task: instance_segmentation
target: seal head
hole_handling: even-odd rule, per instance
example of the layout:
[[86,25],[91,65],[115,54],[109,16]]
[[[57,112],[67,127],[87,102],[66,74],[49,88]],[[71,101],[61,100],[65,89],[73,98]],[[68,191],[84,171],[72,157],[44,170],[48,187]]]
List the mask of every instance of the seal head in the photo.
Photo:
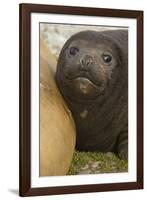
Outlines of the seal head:
[[[112,78],[117,76],[113,74],[117,74],[119,70],[118,65],[119,67],[120,58],[118,55],[118,49],[110,39],[103,36],[102,34],[95,31],[85,31],[74,35],[67,41],[62,50],[59,59],[57,69],[57,73],[56,75],[57,79],[60,78],[59,82],[64,84],[65,89],[69,91],[71,98],[75,98],[80,100],[84,100],[93,99],[99,96],[104,94],[108,86],[110,87],[114,81]],[[57,75],[60,74],[60,76]]]

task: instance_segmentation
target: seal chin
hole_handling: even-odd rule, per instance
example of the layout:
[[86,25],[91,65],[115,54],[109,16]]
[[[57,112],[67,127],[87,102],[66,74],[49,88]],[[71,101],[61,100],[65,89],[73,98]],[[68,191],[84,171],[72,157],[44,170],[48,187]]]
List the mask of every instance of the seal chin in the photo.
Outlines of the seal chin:
[[81,76],[77,77],[71,80],[68,80],[68,85],[71,90],[71,93],[75,96],[76,96],[80,99],[90,99],[103,94],[104,88],[96,85],[96,84],[86,77],[79,77]]
[[64,85],[66,85],[68,92],[72,98],[75,98],[79,100],[88,100],[98,98],[96,97],[101,96],[104,94],[106,86],[99,78],[99,81],[97,77],[97,80],[92,73],[83,71],[74,71],[74,74],[72,70],[70,74],[68,70],[68,72],[66,75],[65,73],[62,80],[64,83]]
[[80,92],[85,95],[91,94],[95,92],[97,88],[97,87],[92,81],[87,78],[83,77],[79,77],[75,79],[74,78],[73,83],[75,88]]

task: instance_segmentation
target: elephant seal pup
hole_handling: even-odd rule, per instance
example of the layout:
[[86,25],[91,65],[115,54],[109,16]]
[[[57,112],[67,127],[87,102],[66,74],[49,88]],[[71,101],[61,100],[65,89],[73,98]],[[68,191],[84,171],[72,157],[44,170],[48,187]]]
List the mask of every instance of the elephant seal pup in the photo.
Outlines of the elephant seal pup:
[[59,56],[55,78],[60,91],[68,105],[73,115],[75,121],[77,134],[76,145],[76,149],[80,151],[97,151],[106,152],[111,151],[117,153],[121,159],[128,159],[128,30],[118,30],[104,31],[100,32],[87,30],[87,31],[80,32],[72,36],[64,45]]

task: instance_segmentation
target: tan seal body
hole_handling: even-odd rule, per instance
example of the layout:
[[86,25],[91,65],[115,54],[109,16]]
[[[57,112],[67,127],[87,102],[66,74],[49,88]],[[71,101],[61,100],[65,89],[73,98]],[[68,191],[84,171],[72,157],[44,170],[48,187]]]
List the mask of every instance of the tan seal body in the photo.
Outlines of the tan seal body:
[[50,56],[48,49],[44,46],[43,41],[41,41],[40,64],[40,176],[64,175],[68,172],[72,158],[75,147],[75,128],[73,120],[70,112],[67,107],[56,86],[54,79],[53,65],[57,62],[52,55]]

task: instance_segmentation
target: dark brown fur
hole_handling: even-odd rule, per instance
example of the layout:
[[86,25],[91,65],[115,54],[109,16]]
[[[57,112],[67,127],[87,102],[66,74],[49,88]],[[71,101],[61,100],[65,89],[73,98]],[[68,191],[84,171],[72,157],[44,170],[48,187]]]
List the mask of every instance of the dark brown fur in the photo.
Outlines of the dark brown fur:
[[[124,30],[115,30],[113,31],[105,31],[101,32],[91,31],[83,31],[72,36],[65,44],[60,54],[57,66],[56,79],[57,84],[70,109],[72,112],[76,125],[77,133],[76,148],[80,151],[100,151],[105,152],[112,151],[117,153],[123,159],[128,159],[128,32]],[[99,53],[99,45],[102,45],[102,50],[108,48],[112,51],[114,63],[110,64],[113,66],[108,67],[96,58],[96,49],[98,52],[98,56],[102,54]],[[80,59],[83,55],[89,69],[84,68],[86,77],[94,83],[94,86],[84,79],[74,79],[75,76],[84,73],[82,72]],[[78,45],[79,50],[78,55],[72,57],[68,52],[71,44],[74,44]],[[79,87],[86,87],[86,94],[81,92]],[[86,55],[91,56],[92,64],[88,63]],[[79,81],[83,81],[82,85]],[[75,42],[78,40],[77,44]],[[94,52],[92,49],[93,46]]]

